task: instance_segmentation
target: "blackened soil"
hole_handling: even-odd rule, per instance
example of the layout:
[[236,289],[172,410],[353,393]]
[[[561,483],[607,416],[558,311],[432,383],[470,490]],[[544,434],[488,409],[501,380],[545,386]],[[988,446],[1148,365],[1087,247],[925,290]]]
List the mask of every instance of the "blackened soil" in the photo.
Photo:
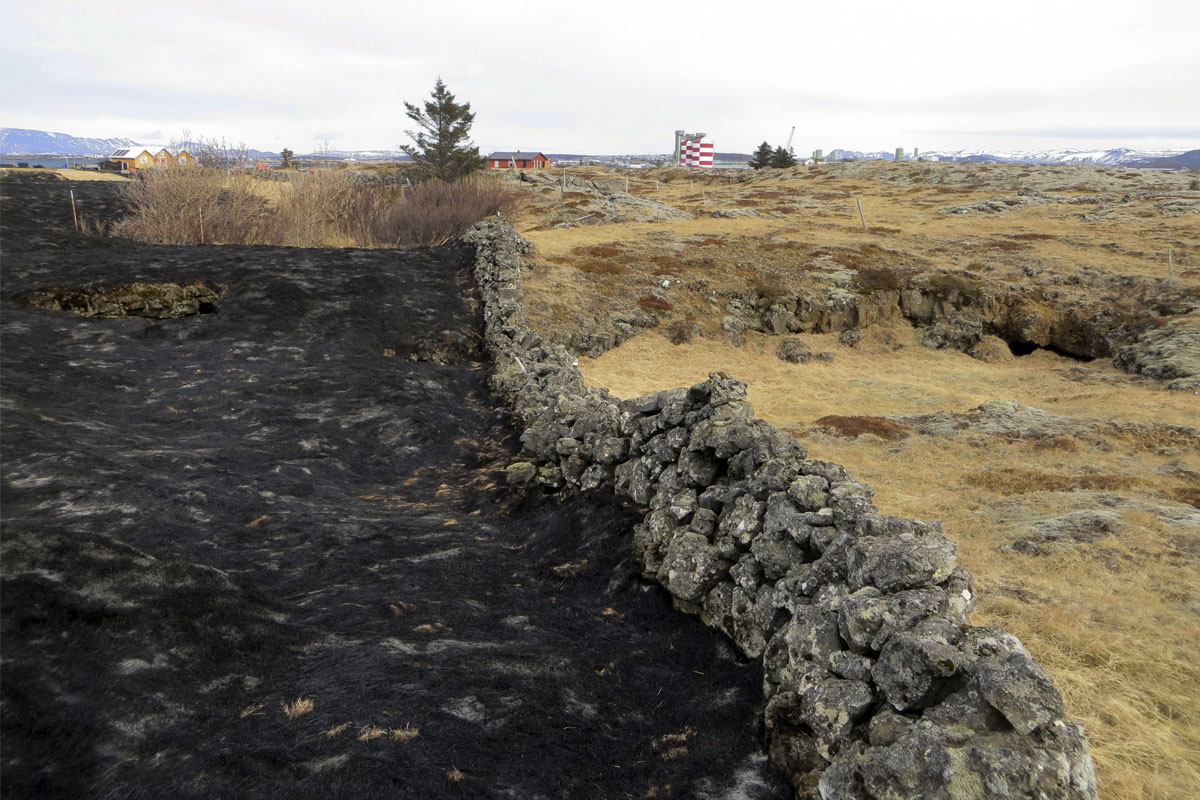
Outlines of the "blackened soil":
[[[377,251],[143,246],[76,235],[58,207],[62,186],[46,178],[3,182],[2,388],[3,524],[3,784],[10,797],[231,798],[498,798],[785,797],[785,783],[765,765],[758,727],[761,676],[694,620],[671,611],[661,592],[637,580],[628,554],[632,511],[610,498],[517,500],[496,483],[516,444],[504,411],[488,391],[464,249]],[[17,298],[33,290],[120,282],[200,280],[228,286],[215,312],[169,320],[89,318],[25,306]]]

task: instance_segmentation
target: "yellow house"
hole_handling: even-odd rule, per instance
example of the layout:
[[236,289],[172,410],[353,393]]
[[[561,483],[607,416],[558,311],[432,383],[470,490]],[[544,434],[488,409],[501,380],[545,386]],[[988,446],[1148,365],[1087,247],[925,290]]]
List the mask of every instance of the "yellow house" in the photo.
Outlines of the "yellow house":
[[115,151],[109,156],[109,160],[122,165],[122,170],[134,172],[140,169],[147,169],[152,167],[171,168],[194,168],[196,164],[193,156],[185,150],[180,150],[175,153],[164,147],[154,148],[136,147],[122,148]]
[[109,155],[109,160],[121,164],[123,170],[134,170],[151,167],[154,163],[154,157],[147,148],[120,148]]
[[173,167],[194,168],[195,164],[194,158],[185,150],[180,150],[176,153],[172,153],[166,148],[161,148],[155,155],[155,166],[166,167]]

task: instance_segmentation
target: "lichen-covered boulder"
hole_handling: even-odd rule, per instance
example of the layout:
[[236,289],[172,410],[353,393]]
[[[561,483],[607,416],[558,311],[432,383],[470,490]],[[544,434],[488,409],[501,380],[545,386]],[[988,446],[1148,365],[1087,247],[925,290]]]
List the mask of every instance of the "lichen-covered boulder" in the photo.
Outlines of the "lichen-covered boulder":
[[674,596],[683,601],[699,603],[712,588],[729,573],[730,563],[720,557],[704,536],[691,532],[687,532],[675,537],[668,543],[662,563],[657,572],[657,577]]

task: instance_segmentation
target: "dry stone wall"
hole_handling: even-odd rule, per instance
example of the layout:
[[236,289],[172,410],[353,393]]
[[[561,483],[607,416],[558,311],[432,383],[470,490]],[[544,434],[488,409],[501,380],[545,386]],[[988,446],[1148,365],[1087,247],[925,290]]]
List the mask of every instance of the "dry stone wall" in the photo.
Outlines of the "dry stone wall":
[[494,363],[493,386],[509,403],[522,432],[523,460],[509,467],[512,485],[570,491],[607,490],[629,498],[647,510],[631,539],[644,573],[660,581],[680,607],[727,634],[747,657],[762,661],[770,757],[791,778],[798,796],[842,800],[1032,798],[1096,798],[1095,776],[1082,726],[1065,719],[1061,695],[1017,639],[999,628],[972,626],[967,618],[974,605],[972,582],[938,524],[882,515],[872,503],[872,490],[835,464],[810,459],[795,439],[754,416],[743,383],[719,372],[697,385],[621,401],[602,389],[586,387],[570,353],[544,340],[526,324],[520,281],[521,256],[529,246],[504,220],[481,222],[467,237],[477,248],[476,277],[484,302],[485,336]]

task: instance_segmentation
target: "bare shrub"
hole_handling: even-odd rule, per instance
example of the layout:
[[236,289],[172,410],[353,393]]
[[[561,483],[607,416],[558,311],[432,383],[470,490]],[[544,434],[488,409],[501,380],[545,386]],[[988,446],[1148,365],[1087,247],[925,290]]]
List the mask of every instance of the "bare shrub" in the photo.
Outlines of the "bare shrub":
[[674,345],[681,345],[690,343],[697,334],[699,330],[692,315],[688,314],[684,319],[679,319],[664,326],[662,330],[664,336]]
[[361,235],[370,229],[362,215],[374,206],[364,206],[362,200],[373,193],[372,189],[353,185],[345,174],[333,171],[323,170],[298,173],[291,176],[291,190],[283,193],[274,208],[265,238],[272,244],[302,247],[312,247],[336,243],[339,236],[358,229],[360,236],[352,238],[361,246],[368,246],[373,243]]
[[475,223],[488,216],[514,211],[520,201],[520,195],[499,182],[481,177],[471,177],[450,183],[431,181],[418,184],[399,195],[395,203],[379,210],[373,225],[373,234],[377,244],[399,246],[443,244],[463,234]]
[[174,153],[184,149],[190,152],[201,168],[228,169],[243,167],[248,159],[248,148],[244,142],[232,143],[222,138],[199,136],[193,137],[192,132],[184,130],[181,139],[173,139],[169,149]]
[[145,241],[170,244],[223,243],[263,243],[262,232],[268,212],[267,201],[251,189],[249,176],[228,176],[224,170],[206,169],[158,169],[139,172],[138,179],[125,185],[131,215],[113,225],[115,234]]

